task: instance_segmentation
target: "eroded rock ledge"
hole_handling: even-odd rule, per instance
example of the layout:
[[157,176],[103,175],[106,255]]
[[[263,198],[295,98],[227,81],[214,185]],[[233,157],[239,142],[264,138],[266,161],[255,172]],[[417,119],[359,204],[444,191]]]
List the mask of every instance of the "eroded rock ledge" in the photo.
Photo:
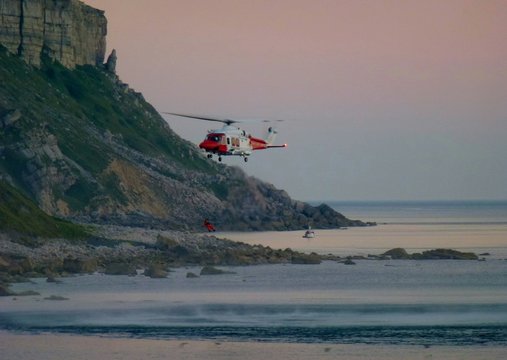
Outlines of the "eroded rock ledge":
[[106,45],[107,21],[103,11],[91,7],[78,0],[0,0],[0,44],[4,45],[11,53],[19,55],[28,63],[38,67],[41,62],[41,55],[44,53],[69,68],[73,68],[77,65],[100,65],[104,62]]

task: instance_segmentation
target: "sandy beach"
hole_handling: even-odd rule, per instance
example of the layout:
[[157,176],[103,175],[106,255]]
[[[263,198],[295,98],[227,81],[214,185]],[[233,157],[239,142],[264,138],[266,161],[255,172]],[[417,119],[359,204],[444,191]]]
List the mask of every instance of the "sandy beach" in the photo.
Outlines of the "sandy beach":
[[61,360],[71,358],[75,360],[104,359],[121,359],[125,360],[144,359],[176,359],[199,360],[203,359],[214,360],[233,359],[252,360],[281,359],[303,360],[312,359],[440,359],[458,360],[502,359],[507,355],[507,347],[459,347],[437,346],[433,347],[411,346],[367,345],[301,344],[273,343],[165,340],[157,340],[114,338],[88,336],[39,334],[35,335],[0,332],[0,351],[3,360]]

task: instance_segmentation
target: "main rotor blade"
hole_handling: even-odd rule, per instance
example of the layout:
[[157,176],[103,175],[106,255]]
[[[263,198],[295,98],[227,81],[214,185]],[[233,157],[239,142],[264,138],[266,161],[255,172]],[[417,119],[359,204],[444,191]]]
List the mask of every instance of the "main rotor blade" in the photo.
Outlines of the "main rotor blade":
[[163,114],[167,114],[177,116],[191,118],[201,120],[219,122],[224,123],[228,125],[235,123],[242,122],[237,120],[223,119],[209,117],[199,116],[190,115],[173,113],[167,112],[162,112]]

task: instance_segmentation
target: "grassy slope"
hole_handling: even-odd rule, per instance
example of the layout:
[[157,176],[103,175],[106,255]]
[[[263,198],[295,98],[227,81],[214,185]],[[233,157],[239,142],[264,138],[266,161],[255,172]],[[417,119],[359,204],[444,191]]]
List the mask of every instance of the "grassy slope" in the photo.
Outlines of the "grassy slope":
[[[116,138],[120,138],[125,146],[145,154],[166,160],[181,168],[213,174],[217,173],[217,167],[197,154],[195,147],[172,132],[153,107],[143,100],[141,96],[123,87],[109,74],[102,70],[92,66],[82,66],[74,70],[70,70],[45,58],[40,70],[27,65],[17,57],[9,54],[0,45],[0,109],[19,109],[23,116],[14,128],[4,129],[0,128],[0,138],[3,144],[12,145],[23,141],[23,137],[31,130],[41,128],[57,137],[58,145],[65,156],[73,160],[83,169],[100,182],[99,186],[77,173],[78,181],[70,188],[60,195],[73,209],[82,209],[90,204],[90,199],[108,196],[119,202],[123,201],[117,178],[102,173],[113,159],[119,157],[108,145],[92,135],[109,133]],[[7,146],[0,160],[0,172],[8,173],[16,185],[29,195],[34,196],[22,174],[28,161],[21,152],[14,150],[17,146]]]
[[77,225],[49,216],[39,209],[35,203],[4,181],[0,181],[0,230],[13,231],[39,237],[52,238],[60,237],[67,238],[80,238],[88,235],[84,227]]

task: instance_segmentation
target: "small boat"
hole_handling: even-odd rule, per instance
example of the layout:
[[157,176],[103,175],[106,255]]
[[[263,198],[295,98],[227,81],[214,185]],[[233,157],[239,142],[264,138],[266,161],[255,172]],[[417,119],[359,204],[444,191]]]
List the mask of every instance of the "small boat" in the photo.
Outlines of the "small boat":
[[312,227],[308,226],[308,230],[306,230],[305,235],[304,233],[303,238],[314,238],[315,236],[315,232],[310,228]]

